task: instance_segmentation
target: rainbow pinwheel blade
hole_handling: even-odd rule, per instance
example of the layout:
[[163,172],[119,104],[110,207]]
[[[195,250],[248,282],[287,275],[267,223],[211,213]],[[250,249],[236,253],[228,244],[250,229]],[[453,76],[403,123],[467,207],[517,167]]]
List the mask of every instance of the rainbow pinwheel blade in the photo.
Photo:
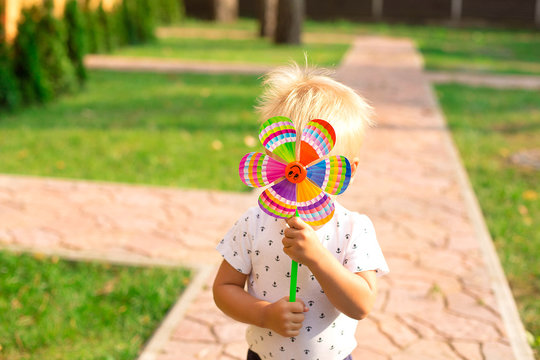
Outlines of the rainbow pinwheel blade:
[[245,185],[252,187],[261,187],[272,184],[273,182],[282,177],[286,167],[286,165],[271,158],[271,157],[261,153],[256,152],[252,152],[245,155],[241,160],[239,166],[239,174],[242,181]]
[[302,132],[300,150],[300,162],[306,166],[314,161],[322,158],[329,154],[334,146],[336,139],[335,131],[329,123],[320,119],[316,119],[307,123]]
[[271,216],[278,218],[289,218],[295,215],[296,207],[296,185],[291,183],[286,180],[277,183],[262,193],[259,198],[259,205],[264,212]]
[[287,162],[291,162],[295,160],[296,146],[296,131],[293,123],[288,117],[277,116],[269,119],[261,125],[260,129],[259,138],[264,147],[271,152]]
[[332,195],[338,195],[344,192],[347,188],[349,184],[352,172],[350,162],[343,156],[332,156],[312,166],[308,167],[307,172],[307,177],[320,187],[325,192]]
[[317,186],[310,181],[307,180],[297,185],[297,211],[300,218],[312,226],[318,226],[326,224],[333,216],[335,208],[333,202],[330,197]]

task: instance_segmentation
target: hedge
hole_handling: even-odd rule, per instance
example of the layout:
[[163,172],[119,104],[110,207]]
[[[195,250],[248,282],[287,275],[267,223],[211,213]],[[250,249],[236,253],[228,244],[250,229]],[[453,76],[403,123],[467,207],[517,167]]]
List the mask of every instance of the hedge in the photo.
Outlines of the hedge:
[[[10,46],[4,40],[4,29],[0,25],[0,111],[17,107],[20,103],[29,104],[46,102],[63,94],[72,92],[83,84],[87,76],[83,60],[87,52],[94,53],[111,52],[118,46],[139,44],[155,40],[155,28],[157,23],[168,24],[180,21],[183,16],[183,0],[120,0],[111,12],[105,11],[101,1],[95,9],[89,5],[90,0],[68,0],[65,5],[64,18],[60,21],[53,16],[53,0],[45,0],[41,6],[36,5],[22,10],[17,35]],[[4,2],[0,0],[0,16],[4,15]]]

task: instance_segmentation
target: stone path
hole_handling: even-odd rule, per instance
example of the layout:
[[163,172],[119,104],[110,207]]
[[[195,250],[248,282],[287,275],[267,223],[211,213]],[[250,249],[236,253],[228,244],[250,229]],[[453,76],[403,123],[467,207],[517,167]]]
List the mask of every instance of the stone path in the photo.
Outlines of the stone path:
[[[421,58],[409,41],[378,38],[358,38],[336,74],[338,78],[361,92],[377,109],[379,126],[368,133],[357,179],[340,201],[349,208],[369,215],[374,223],[392,273],[380,280],[376,308],[368,318],[360,323],[357,333],[358,347],[353,354],[358,359],[532,359],[532,354],[524,339],[523,329],[475,200],[454,148],[426,76],[421,71]],[[0,176],[0,243],[5,247],[59,254],[79,258],[106,258],[112,261],[173,264],[179,263],[196,266],[199,270],[193,283],[148,344],[140,360],[245,359],[244,325],[234,322],[219,312],[213,303],[210,288],[216,265],[220,259],[213,247],[237,216],[256,201],[255,194],[245,195],[70,181]]]
[[[204,63],[192,61],[159,58],[129,57],[106,55],[86,55],[85,64],[88,68],[121,71],[141,71],[171,73],[195,72],[200,73],[232,73],[261,75],[273,68],[271,66],[251,64],[240,64]],[[432,83],[457,83],[474,86],[483,86],[504,89],[515,89],[536,90],[540,89],[540,76],[526,75],[488,74],[456,72],[434,71],[425,71],[426,79]]]
[[27,249],[47,254],[58,254],[71,258],[102,259],[118,262],[158,264],[182,264],[196,268],[201,264],[216,264],[222,257],[214,251],[215,242],[243,211],[240,211],[257,201],[255,195],[192,190],[187,191],[165,188],[33,178],[6,176],[0,176],[0,245],[17,249]]

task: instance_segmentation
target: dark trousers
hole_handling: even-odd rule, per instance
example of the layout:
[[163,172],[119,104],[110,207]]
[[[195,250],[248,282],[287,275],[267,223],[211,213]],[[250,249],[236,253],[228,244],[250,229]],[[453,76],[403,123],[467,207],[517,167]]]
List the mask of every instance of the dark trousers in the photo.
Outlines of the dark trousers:
[[[247,360],[261,360],[261,358],[254,352],[248,349]],[[349,355],[343,360],[352,360],[352,359],[351,355]]]

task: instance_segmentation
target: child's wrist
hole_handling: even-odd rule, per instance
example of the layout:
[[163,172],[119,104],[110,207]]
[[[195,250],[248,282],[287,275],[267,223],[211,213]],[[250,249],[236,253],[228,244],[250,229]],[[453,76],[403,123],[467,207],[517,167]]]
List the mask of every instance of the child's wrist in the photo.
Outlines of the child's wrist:
[[327,256],[331,256],[331,255],[325,248],[321,247],[321,248],[315,251],[313,256],[312,256],[304,263],[309,269],[313,271],[313,269],[318,267],[320,264],[325,262]]
[[270,320],[270,307],[271,303],[267,302],[264,302],[261,307],[260,310],[259,323],[257,324],[253,324],[255,325],[262,328],[269,328]]

